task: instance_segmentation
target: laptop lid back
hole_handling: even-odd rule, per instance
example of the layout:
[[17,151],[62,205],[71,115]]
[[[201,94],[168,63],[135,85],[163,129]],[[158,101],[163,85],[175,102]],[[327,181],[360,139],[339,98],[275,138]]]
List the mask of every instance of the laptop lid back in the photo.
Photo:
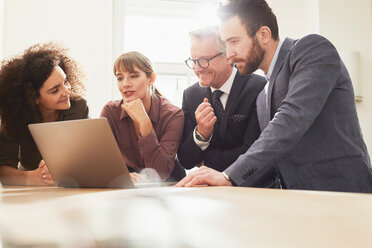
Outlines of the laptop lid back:
[[113,187],[132,188],[133,186],[129,173],[107,120],[103,118],[97,119],[90,119],[54,122],[31,124],[28,127],[41,154],[51,174],[57,185],[65,187]]

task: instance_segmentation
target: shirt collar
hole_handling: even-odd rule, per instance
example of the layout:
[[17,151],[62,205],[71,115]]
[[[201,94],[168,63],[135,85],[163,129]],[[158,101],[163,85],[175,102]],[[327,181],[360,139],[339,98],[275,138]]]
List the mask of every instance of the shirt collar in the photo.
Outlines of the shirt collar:
[[154,124],[158,123],[158,121],[160,114],[159,115],[161,106],[160,99],[160,97],[155,94],[152,94],[151,97],[151,103],[149,111],[149,115],[148,113],[150,119]]
[[[224,93],[228,95],[229,95],[229,94],[231,90],[234,79],[237,72],[237,68],[233,67],[232,72],[229,78],[228,79],[218,90],[220,90]],[[218,89],[211,87],[210,86],[212,93],[216,90]]]
[[271,75],[273,71],[275,64],[277,60],[280,49],[283,43],[283,40],[279,40],[278,46],[277,47],[273,58],[270,64],[270,66],[267,74],[265,74],[265,77],[267,81],[269,81],[271,77]]

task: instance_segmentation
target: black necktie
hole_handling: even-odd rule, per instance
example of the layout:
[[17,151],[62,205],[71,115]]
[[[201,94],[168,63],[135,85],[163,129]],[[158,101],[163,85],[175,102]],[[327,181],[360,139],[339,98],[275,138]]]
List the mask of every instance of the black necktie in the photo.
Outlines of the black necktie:
[[223,117],[224,113],[224,109],[220,99],[220,96],[224,93],[220,90],[215,90],[212,94],[212,99],[214,107],[214,110],[216,114],[218,119],[221,121]]

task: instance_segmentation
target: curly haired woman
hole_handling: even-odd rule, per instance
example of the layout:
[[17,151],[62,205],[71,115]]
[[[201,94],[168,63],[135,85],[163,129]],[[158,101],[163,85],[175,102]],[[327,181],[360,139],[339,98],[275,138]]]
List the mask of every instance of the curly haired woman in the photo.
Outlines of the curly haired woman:
[[68,50],[53,43],[48,43],[43,45],[39,44],[34,45],[27,49],[22,55],[3,61],[0,70],[0,179],[2,184],[21,185],[54,185],[54,182],[37,148],[27,127],[28,124],[88,118],[88,107],[82,96],[85,91],[84,76],[79,66],[68,54]]

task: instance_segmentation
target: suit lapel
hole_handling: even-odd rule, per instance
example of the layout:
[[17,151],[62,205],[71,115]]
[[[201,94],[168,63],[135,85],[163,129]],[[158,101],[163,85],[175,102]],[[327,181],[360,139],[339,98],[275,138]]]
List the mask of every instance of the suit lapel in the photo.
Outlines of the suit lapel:
[[228,99],[226,104],[224,117],[221,124],[221,128],[220,131],[221,137],[224,137],[226,131],[229,118],[230,117],[232,112],[236,107],[238,103],[238,98],[243,86],[244,86],[241,79],[242,76],[240,75],[238,71],[237,71],[232,85]]
[[[194,106],[195,111],[202,102],[203,102],[204,98],[207,98],[209,103],[213,106],[212,100],[212,96],[210,87],[201,87],[200,85],[200,91],[197,92],[197,94],[193,95],[193,99],[192,102],[194,105]],[[195,123],[197,123],[195,117],[195,112],[191,113],[190,113],[195,121]]]
[[[271,105],[272,93],[276,78],[282,67],[285,59],[290,49],[292,48],[295,41],[293,40],[294,39],[286,38],[283,43],[278,55],[278,57],[273,70],[268,87],[267,94],[267,106],[268,122],[263,125],[266,126],[271,119]],[[266,120],[267,122],[267,118],[265,118]]]
[[200,103],[198,105],[202,103],[205,97],[206,99],[207,97],[209,104],[210,102],[213,106],[212,99],[212,93],[210,87],[202,87],[203,89],[203,98],[202,98]]
[[257,113],[258,120],[261,132],[263,131],[263,130],[270,120],[268,111],[266,107],[266,98],[265,89],[263,89],[259,94],[256,101]]
[[195,96],[194,101],[196,105],[195,106],[195,111],[199,105],[204,101],[204,98],[207,98],[209,103],[213,106],[212,99],[212,95],[210,87],[204,87],[200,86],[200,92],[196,95]]
[[[207,98],[209,103],[211,104],[214,109],[215,107],[212,98],[212,92],[210,87],[202,87],[203,89],[202,93],[202,97],[201,102],[197,105],[195,109],[196,109],[199,104],[203,102],[204,98]],[[220,139],[219,136],[221,136],[220,129],[221,131],[221,123],[222,122],[218,121],[214,124],[214,129],[212,139],[211,141],[212,143],[219,142],[218,140]]]

